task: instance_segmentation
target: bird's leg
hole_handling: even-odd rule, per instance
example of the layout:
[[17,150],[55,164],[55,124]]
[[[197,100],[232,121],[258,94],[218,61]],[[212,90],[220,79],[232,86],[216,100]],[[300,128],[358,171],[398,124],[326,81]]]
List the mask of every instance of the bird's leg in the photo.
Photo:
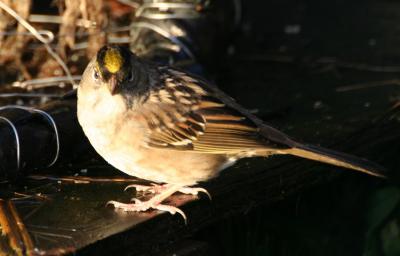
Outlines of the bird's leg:
[[182,186],[178,185],[164,185],[165,189],[154,197],[147,201],[141,201],[135,198],[133,199],[134,203],[130,204],[121,203],[116,201],[108,201],[107,205],[111,204],[116,208],[121,209],[126,212],[130,211],[134,211],[138,212],[145,211],[149,209],[155,209],[168,212],[172,214],[178,213],[182,216],[186,224],[187,218],[183,211],[178,208],[173,206],[165,205],[161,204],[164,200],[182,188]]

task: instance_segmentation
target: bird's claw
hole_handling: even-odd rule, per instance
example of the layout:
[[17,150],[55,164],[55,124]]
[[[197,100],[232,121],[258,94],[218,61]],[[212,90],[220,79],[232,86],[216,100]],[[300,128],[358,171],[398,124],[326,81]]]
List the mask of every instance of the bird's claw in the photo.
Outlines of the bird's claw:
[[180,193],[193,195],[196,196],[200,193],[203,193],[207,195],[210,200],[212,200],[211,194],[205,189],[204,188],[194,187],[195,188],[189,187],[184,187],[177,191],[181,192]]
[[151,183],[151,185],[139,185],[135,184],[129,185],[126,187],[125,187],[124,191],[126,191],[131,188],[136,188],[134,189],[138,192],[148,192],[154,194],[160,193],[162,190],[162,185],[154,184],[156,183]]
[[[137,185],[135,184],[129,185],[123,190],[125,191],[131,188],[135,188],[137,192],[148,192],[154,194],[158,194],[160,193],[168,187],[161,185],[153,183],[150,185]],[[207,195],[210,200],[212,200],[211,194],[205,189],[204,188],[196,187],[184,187],[180,189],[179,188],[178,192],[185,194],[197,196],[199,193],[203,193]]]
[[125,212],[141,212],[146,211],[150,209],[153,209],[161,211],[168,212],[173,215],[176,213],[180,214],[184,220],[186,225],[187,223],[187,218],[184,212],[180,209],[176,207],[168,205],[164,205],[159,203],[155,203],[150,200],[148,201],[142,201],[138,199],[134,198],[131,200],[135,203],[129,204],[123,203],[115,201],[111,201],[107,202],[107,205],[112,205],[115,207],[114,208],[123,210]]

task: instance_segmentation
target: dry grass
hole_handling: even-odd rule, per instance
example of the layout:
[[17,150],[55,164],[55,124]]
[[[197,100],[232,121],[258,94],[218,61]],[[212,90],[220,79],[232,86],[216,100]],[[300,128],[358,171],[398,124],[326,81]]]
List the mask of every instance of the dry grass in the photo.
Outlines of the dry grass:
[[[25,80],[29,80],[35,78],[80,74],[88,61],[102,45],[107,44],[107,29],[109,18],[108,1],[100,0],[84,0],[80,1],[70,0],[62,0],[56,1],[56,8],[50,9],[51,6],[40,6],[41,3],[30,0],[0,0],[6,5],[12,9],[22,19],[18,21],[7,12],[0,7],[0,64],[2,71],[9,76]],[[51,13],[52,16],[48,16],[47,21],[35,22],[29,22],[32,13],[33,3],[44,9],[52,10],[57,9],[58,13]],[[54,40],[48,40],[45,42],[39,38],[42,36],[40,30],[45,30],[54,35]],[[27,21],[28,25],[36,32],[33,34],[30,28],[28,32],[26,25],[21,24],[21,20]]]
[[[26,67],[23,63],[22,58],[24,50],[26,46],[29,42],[32,39],[22,34],[27,31],[24,26],[17,22],[16,22],[14,18],[8,15],[4,10],[0,10],[0,31],[16,32],[16,34],[9,36],[0,33],[0,65],[13,64],[12,67],[17,68],[22,72],[23,76],[27,79],[31,79],[32,76]],[[9,6],[17,12],[22,18],[27,19],[30,13],[31,5],[33,0],[3,0],[3,2]]]

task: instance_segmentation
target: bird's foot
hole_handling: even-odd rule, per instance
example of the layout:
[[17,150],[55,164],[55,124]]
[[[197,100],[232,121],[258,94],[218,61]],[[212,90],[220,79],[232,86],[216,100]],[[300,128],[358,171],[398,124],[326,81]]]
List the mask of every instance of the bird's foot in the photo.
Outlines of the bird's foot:
[[173,215],[177,213],[181,215],[187,224],[187,220],[186,216],[182,210],[174,206],[166,205],[161,204],[163,201],[176,192],[180,192],[184,194],[197,195],[200,193],[205,193],[211,200],[211,195],[203,188],[181,187],[183,186],[177,185],[165,184],[161,185],[157,184],[151,184],[151,186],[137,185],[130,185],[124,189],[134,188],[138,191],[146,191],[156,194],[154,197],[147,201],[141,201],[135,198],[133,199],[134,203],[128,204],[115,201],[109,201],[106,205],[113,205],[115,209],[120,209],[126,212],[132,211],[137,212],[148,211],[146,210],[153,209],[168,212]]
[[107,205],[113,205],[115,209],[120,209],[126,212],[141,212],[146,211],[150,209],[160,210],[161,211],[168,212],[173,215],[176,213],[180,214],[183,218],[186,224],[187,222],[187,218],[184,212],[180,209],[176,207],[168,205],[164,205],[159,202],[156,200],[151,199],[148,201],[141,201],[135,198],[133,199],[134,203],[130,204],[123,203],[115,201],[111,201],[107,202]]
[[[159,194],[168,189],[170,187],[167,185],[161,185],[153,183],[150,185],[137,185],[133,184],[126,187],[125,192],[127,189],[134,188],[139,192],[148,192],[154,194]],[[210,194],[206,189],[198,187],[183,187],[179,189],[176,191],[185,194],[197,196],[200,193],[205,193],[211,201],[212,198]]]
[[154,194],[158,194],[162,192],[162,191],[166,189],[166,187],[167,186],[154,183],[151,183],[151,185],[137,185],[135,184],[129,185],[123,190],[125,191],[131,188],[136,188],[134,189],[138,192],[146,192]]

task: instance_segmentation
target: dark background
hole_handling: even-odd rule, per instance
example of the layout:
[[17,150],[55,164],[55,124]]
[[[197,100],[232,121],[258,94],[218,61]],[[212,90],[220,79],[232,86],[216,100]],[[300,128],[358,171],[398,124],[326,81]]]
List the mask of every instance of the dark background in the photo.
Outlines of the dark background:
[[[371,103],[389,109],[399,96],[398,84],[394,83],[385,84],[387,80],[397,79],[399,70],[394,67],[399,65],[399,41],[400,3],[396,1],[273,1],[243,1],[243,21],[240,32],[235,36],[234,53],[222,65],[218,85],[247,107],[259,109],[259,114],[269,122],[302,140],[325,145],[335,144],[335,137],[342,137],[345,132],[333,129],[324,130],[324,126],[347,126],[354,128],[358,124],[341,119],[344,113],[352,113],[354,105],[364,101],[366,106]],[[330,182],[300,191],[284,201],[251,210],[246,214],[229,218],[214,226],[198,233],[194,239],[205,240],[216,251],[215,255],[400,255],[399,210],[399,187],[394,178],[383,182],[356,174],[346,173]],[[327,88],[361,84],[366,87],[372,85],[377,87],[342,94],[331,91]],[[389,144],[374,156],[379,160],[379,154],[385,154],[397,158],[399,144]],[[398,163],[381,163],[395,173]],[[319,126],[308,125],[313,120],[320,119]],[[366,107],[364,111],[374,115],[374,109]],[[334,117],[329,117],[329,112],[335,112]],[[321,102],[321,108],[316,107],[317,102]],[[381,86],[392,91],[387,93]],[[298,124],[294,128],[290,125],[294,123]],[[356,100],[347,100],[350,96]]]

